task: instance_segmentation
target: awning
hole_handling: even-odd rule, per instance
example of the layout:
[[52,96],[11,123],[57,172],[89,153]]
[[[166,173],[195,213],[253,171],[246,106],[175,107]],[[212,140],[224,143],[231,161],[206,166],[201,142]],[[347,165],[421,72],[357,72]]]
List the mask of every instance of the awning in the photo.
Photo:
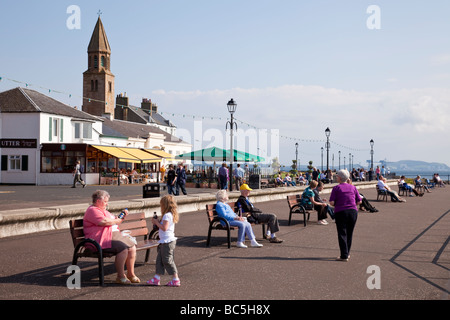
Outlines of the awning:
[[117,149],[119,149],[124,152],[129,154],[134,157],[138,159],[144,163],[150,163],[161,162],[161,157],[156,156],[137,148],[133,148],[117,147]]
[[162,150],[154,149],[143,149],[144,151],[162,158],[169,159],[175,159],[174,155],[168,153]]
[[161,158],[156,156],[137,148],[116,147],[110,146],[104,146],[92,145],[92,147],[109,154],[117,158],[122,162],[135,163],[150,163],[161,162]]
[[135,157],[128,153],[121,150],[120,148],[114,147],[105,146],[91,145],[93,147],[101,151],[109,154],[119,159],[119,161],[124,162],[137,163],[141,163],[141,160]]
[[[226,150],[216,147],[211,147],[205,149],[194,151],[176,156],[177,159],[181,159],[203,161],[229,161],[230,157],[230,151]],[[262,157],[245,152],[234,149],[233,151],[234,155],[234,162],[262,162],[266,160]]]
[[176,159],[194,160],[201,161],[226,161],[229,156],[227,158],[227,151],[223,149],[216,147],[212,147],[204,149],[203,149],[190,152],[182,154],[176,156]]

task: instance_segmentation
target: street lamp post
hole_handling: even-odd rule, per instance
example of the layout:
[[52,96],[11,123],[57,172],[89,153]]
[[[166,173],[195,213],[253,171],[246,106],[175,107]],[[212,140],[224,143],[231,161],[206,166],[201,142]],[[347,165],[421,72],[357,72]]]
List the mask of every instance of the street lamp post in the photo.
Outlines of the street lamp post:
[[341,151],[338,151],[339,157],[339,171],[341,168]]
[[370,151],[371,155],[371,167],[373,170],[373,157],[374,153],[373,149],[374,143],[373,139],[370,140],[371,152]]
[[351,158],[352,160],[351,155],[351,153],[349,153],[349,160],[348,158],[349,162],[348,160],[349,164],[349,170],[351,173],[352,169],[352,165]]
[[299,170],[298,161],[298,143],[295,143],[296,151],[296,168],[297,172]]
[[329,166],[329,151],[330,147],[329,138],[331,132],[329,128],[327,127],[325,131],[325,132],[327,139],[326,145],[327,153],[327,166],[326,164],[327,172],[327,176],[328,178]]
[[229,123],[230,127],[230,170],[229,174],[230,178],[230,183],[229,190],[232,191],[233,183],[233,163],[234,159],[233,140],[233,131],[236,126],[236,130],[237,129],[237,125],[234,121],[234,112],[236,111],[237,105],[233,99],[232,99],[227,103],[227,107],[231,117],[231,121],[227,121],[226,127],[227,129]]
[[321,147],[321,170],[323,173],[323,149],[325,148]]

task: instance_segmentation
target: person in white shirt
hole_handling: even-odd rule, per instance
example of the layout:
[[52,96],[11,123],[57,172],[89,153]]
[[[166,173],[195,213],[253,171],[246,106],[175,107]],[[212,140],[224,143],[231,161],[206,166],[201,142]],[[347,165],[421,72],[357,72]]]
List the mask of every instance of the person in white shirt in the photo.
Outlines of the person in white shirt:
[[245,170],[240,167],[240,164],[237,164],[237,168],[234,170],[234,174],[236,190],[239,190],[240,186],[244,183]]
[[154,218],[152,219],[152,223],[159,228],[159,239],[158,254],[156,260],[156,272],[153,278],[147,281],[147,284],[154,286],[160,286],[160,277],[164,274],[166,270],[169,275],[172,275],[173,279],[165,285],[167,286],[176,287],[180,287],[180,280],[178,276],[178,272],[174,260],[174,250],[176,246],[175,225],[179,220],[176,201],[173,195],[166,195],[160,199],[161,212],[162,216],[161,222]]
[[385,190],[390,197],[392,202],[405,202],[407,201],[402,198],[386,184],[386,179],[382,176],[381,175],[378,181],[378,188],[381,190]]

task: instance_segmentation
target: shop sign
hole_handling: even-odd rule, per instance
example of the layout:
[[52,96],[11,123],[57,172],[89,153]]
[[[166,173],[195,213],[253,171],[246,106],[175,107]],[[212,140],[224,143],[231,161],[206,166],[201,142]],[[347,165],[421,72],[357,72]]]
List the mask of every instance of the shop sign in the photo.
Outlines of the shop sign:
[[0,139],[0,148],[37,148],[37,139]]

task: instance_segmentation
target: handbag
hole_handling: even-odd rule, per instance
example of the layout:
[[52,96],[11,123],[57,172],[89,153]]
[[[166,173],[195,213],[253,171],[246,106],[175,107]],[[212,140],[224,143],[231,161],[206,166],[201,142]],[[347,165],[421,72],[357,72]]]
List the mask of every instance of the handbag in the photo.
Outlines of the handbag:
[[124,237],[128,237],[135,245],[137,245],[137,241],[135,237],[131,236],[131,231],[127,230],[122,231],[121,233]]

